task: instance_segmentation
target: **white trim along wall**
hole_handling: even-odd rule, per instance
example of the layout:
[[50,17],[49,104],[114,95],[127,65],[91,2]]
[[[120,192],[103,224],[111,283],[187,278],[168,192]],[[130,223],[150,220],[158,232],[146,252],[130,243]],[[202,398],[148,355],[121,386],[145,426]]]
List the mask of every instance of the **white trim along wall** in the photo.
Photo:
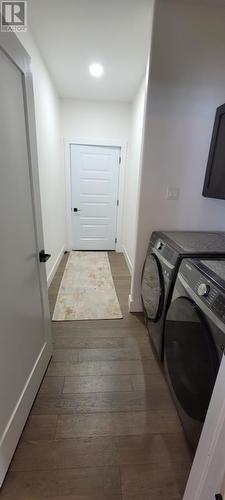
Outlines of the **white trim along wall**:
[[66,246],[63,246],[56,259],[50,271],[47,276],[47,282],[48,288],[49,288],[54,277],[56,273],[62,258],[66,250]]
[[116,147],[121,149],[121,159],[119,177],[119,202],[117,222],[117,236],[116,252],[123,252],[122,243],[122,235],[123,215],[124,195],[125,173],[125,168],[127,153],[127,143],[122,141],[112,140],[74,137],[76,138],[64,138],[65,152],[65,167],[66,189],[66,203],[67,225],[67,248],[69,251],[72,249],[71,228],[71,187],[70,152],[70,148],[72,144],[81,145],[102,146],[109,147]]

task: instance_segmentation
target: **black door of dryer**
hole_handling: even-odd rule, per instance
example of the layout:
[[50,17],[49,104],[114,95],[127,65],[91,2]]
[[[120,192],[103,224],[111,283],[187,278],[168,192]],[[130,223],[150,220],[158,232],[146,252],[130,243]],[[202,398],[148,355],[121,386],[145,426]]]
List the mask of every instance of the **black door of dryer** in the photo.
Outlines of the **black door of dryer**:
[[164,280],[161,266],[159,260],[155,254],[150,253],[146,258],[142,274],[141,294],[142,300],[145,319],[156,322],[161,316],[163,308],[164,302]]
[[220,363],[218,353],[208,324],[204,316],[198,307],[192,300],[187,297],[179,297],[171,303],[167,313],[165,327],[165,362],[166,374],[178,412],[182,422],[187,438],[193,449],[196,449],[214,386]]

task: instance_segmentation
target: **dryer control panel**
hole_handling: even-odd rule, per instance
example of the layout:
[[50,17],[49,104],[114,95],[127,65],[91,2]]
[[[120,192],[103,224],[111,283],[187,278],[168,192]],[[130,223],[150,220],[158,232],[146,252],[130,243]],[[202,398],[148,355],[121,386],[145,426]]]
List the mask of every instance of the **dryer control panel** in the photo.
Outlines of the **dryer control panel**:
[[218,316],[225,320],[225,299],[224,295],[220,294],[218,294],[214,302],[213,301],[212,309]]
[[179,273],[184,280],[187,285],[212,312],[224,322],[225,322],[225,289],[224,292],[219,285],[217,286],[213,280],[209,278],[194,265],[188,260],[183,260],[180,267]]
[[196,276],[197,280],[194,285],[193,289],[198,296],[210,307],[211,307],[213,303],[217,296],[218,292],[217,288],[213,286],[212,282],[207,279],[202,275],[199,272]]

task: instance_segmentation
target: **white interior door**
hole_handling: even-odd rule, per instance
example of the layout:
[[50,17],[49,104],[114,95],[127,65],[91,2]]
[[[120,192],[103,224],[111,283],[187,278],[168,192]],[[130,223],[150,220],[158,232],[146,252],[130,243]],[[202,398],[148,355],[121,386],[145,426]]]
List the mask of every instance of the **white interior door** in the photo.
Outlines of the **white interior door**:
[[116,243],[117,209],[119,174],[120,148],[118,148],[83,145],[71,145],[71,190],[72,238],[72,247],[76,250],[114,250]]
[[32,83],[29,68],[29,58],[13,33],[0,33],[0,115],[1,119],[0,132],[0,230],[1,237],[0,282],[0,451],[0,485],[1,485],[22,431],[51,355],[51,336],[47,297],[46,276],[44,265],[39,262],[39,252],[43,247],[43,238],[40,211],[40,202],[37,172],[33,107]]

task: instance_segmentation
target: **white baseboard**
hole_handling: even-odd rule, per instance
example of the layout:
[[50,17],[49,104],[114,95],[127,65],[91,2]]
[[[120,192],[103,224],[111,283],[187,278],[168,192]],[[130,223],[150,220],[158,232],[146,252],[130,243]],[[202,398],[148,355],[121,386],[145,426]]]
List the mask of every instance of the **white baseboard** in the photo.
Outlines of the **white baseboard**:
[[143,310],[141,299],[137,300],[134,301],[131,296],[132,295],[129,295],[128,302],[129,311],[132,313],[138,312],[142,312]]
[[118,243],[117,242],[115,250],[117,254],[118,253],[123,253],[123,249],[121,245]]
[[13,411],[6,428],[0,441],[0,485],[1,487],[16,447],[22,432],[36,395],[41,381],[47,368],[52,352],[52,347],[50,343],[46,343],[43,347],[31,372],[23,390]]
[[122,246],[122,251],[124,255],[127,265],[131,275],[132,275],[133,271],[133,265],[126,249],[125,246]]
[[47,283],[48,287],[49,288],[54,277],[61,260],[64,253],[66,249],[66,248],[64,245],[60,252],[51,270],[48,275],[47,279]]

